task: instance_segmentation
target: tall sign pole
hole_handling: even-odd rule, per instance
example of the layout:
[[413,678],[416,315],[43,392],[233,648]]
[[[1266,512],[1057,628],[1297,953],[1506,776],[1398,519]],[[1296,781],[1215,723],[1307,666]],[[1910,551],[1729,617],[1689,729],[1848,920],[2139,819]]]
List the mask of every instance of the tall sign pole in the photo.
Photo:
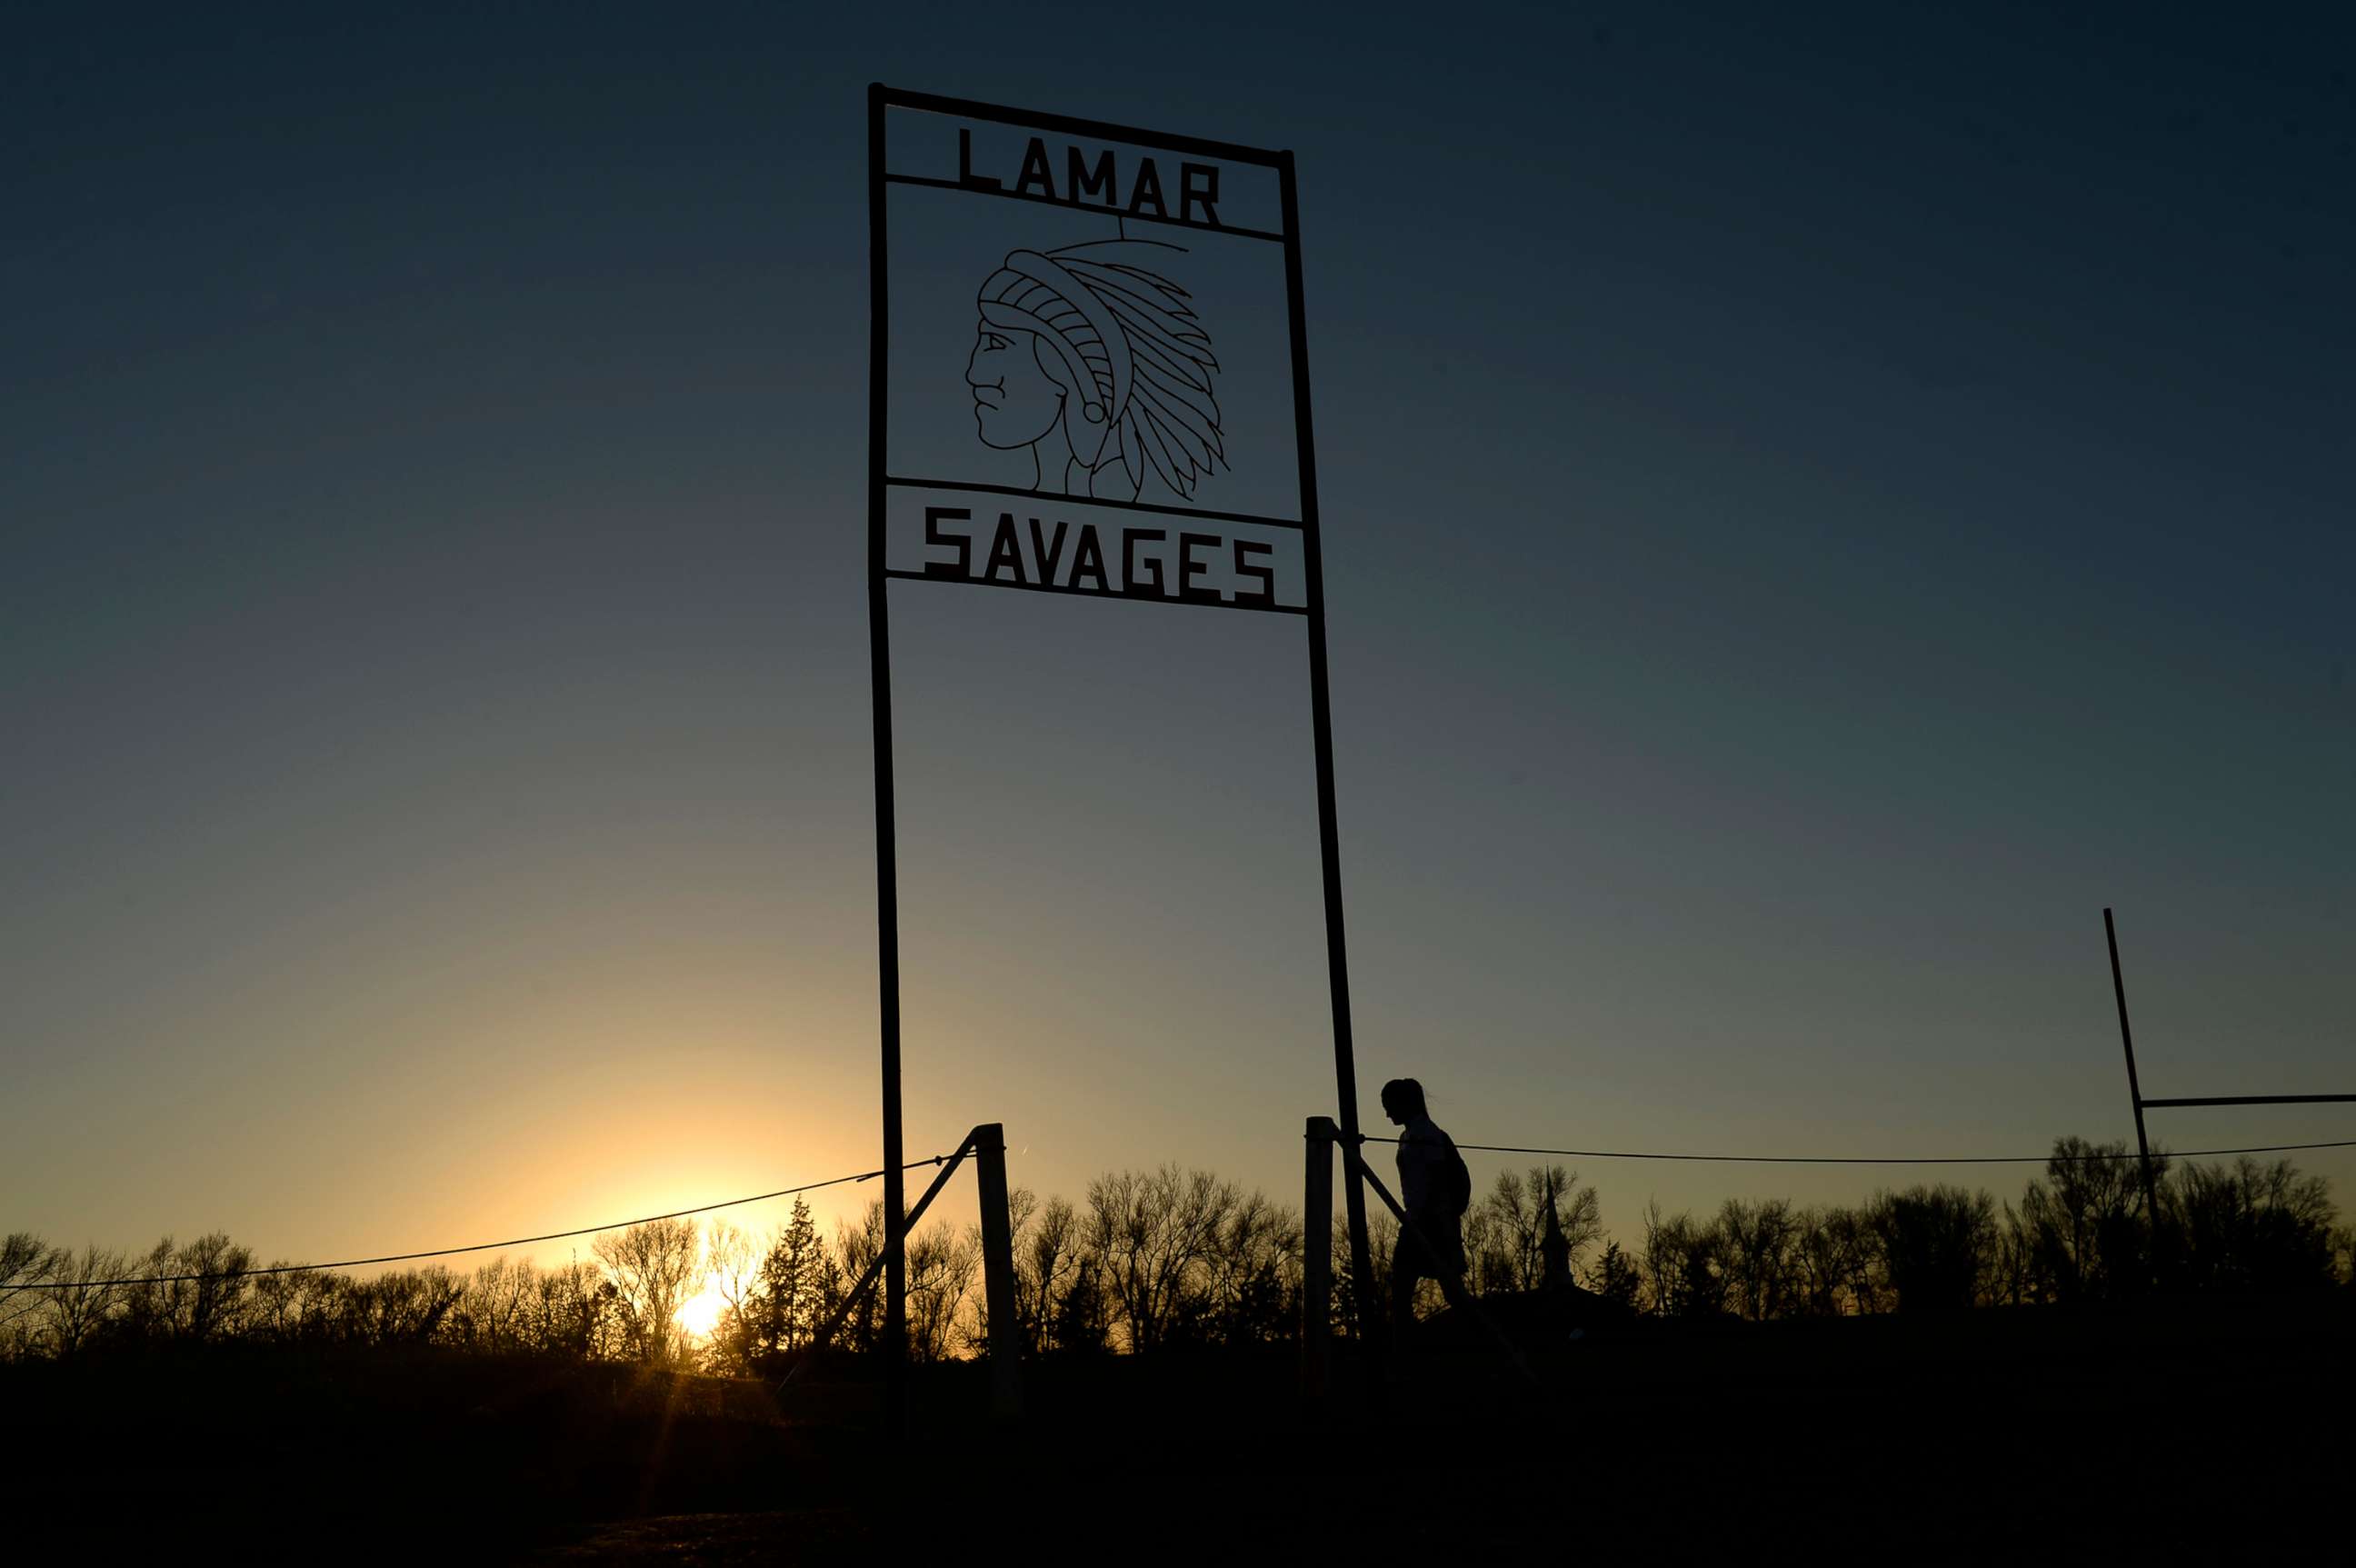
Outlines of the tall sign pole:
[[885,97],[881,84],[871,84],[868,96],[870,180],[870,389],[869,606],[876,816],[878,959],[886,1265],[885,1335],[887,1431],[895,1443],[903,1434],[906,1372],[905,1204],[894,795],[885,493],[881,478],[886,467],[890,328],[885,188],[878,177],[885,160]]
[[[1279,167],[1290,334],[1290,347],[1309,604],[1309,656],[1324,914],[1340,1131],[1349,1151],[1361,1147],[1340,862],[1328,676],[1325,607],[1294,156],[1290,150],[1282,152]],[[1362,1334],[1368,1337],[1368,1304],[1378,1298],[1372,1281],[1364,1188],[1355,1161],[1349,1161],[1344,1193],[1355,1288]]]
[[[1359,1307],[1375,1301],[1365,1219],[1335,798],[1325,610],[1294,160],[1292,154],[874,86],[869,90],[871,301],[869,607],[874,710],[879,952],[888,1277],[885,1346],[898,1420],[905,1343],[898,944],[887,588],[897,580],[1301,617],[1306,625],[1338,1126],[1348,1151],[1345,1203]],[[919,262],[902,280],[899,317],[892,313],[894,217],[916,231]],[[896,353],[906,377],[895,403],[890,371]]]

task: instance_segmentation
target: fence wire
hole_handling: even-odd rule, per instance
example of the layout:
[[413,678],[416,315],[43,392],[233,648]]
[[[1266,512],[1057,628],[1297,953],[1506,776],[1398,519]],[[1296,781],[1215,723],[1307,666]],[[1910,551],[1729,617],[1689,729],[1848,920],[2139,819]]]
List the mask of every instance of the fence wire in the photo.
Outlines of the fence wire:
[[[71,1290],[200,1282],[204,1280],[307,1272],[327,1272],[509,1249],[614,1230],[659,1220],[689,1217],[838,1186],[868,1181],[886,1173],[881,1168],[645,1217],[509,1240],[333,1262],[277,1264],[209,1274],[188,1273],[83,1281],[38,1281],[0,1284],[0,1294],[29,1290]],[[2001,1165],[2092,1162],[2140,1158],[2134,1151],[2095,1151],[2076,1155],[1930,1156],[1850,1156],[1704,1154],[1676,1152],[1599,1150],[1457,1143],[1458,1150],[1580,1158],[1838,1165]],[[2154,1157],[2175,1159],[2356,1147],[2356,1139],[2274,1145],[2154,1152]],[[901,1165],[904,1171],[941,1165],[950,1155],[937,1155]],[[1361,1143],[1398,1144],[1398,1138],[1362,1134]]]
[[[1964,1165],[2078,1163],[2140,1159],[2136,1151],[2102,1151],[2075,1155],[1972,1155],[1968,1156],[1853,1156],[1737,1155],[1569,1149],[1455,1143],[1457,1150],[1587,1158],[1735,1163],[1845,1165]],[[2356,1147],[2356,1140],[2178,1151],[2155,1149],[2152,1157],[2171,1159]],[[1361,1142],[1397,1144],[1401,1139],[1362,1134]]]
[[[688,1217],[836,1186],[868,1181],[886,1173],[877,1169],[655,1215],[516,1239],[337,1262],[278,1264],[206,1274],[177,1274],[70,1282],[30,1282],[0,1285],[0,1291],[80,1289],[195,1282],[205,1280],[307,1272],[325,1272],[499,1250],[609,1231],[659,1220]],[[900,1169],[911,1170],[941,1165],[949,1155],[938,1155],[905,1165]]]

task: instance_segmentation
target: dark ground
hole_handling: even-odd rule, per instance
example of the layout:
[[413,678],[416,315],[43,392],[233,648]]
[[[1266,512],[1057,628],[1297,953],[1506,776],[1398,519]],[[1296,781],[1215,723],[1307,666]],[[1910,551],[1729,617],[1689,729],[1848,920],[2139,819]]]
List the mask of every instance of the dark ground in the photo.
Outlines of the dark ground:
[[1321,1423],[1303,1420],[1293,1356],[1172,1355],[1027,1367],[1028,1419],[1011,1430],[989,1423],[983,1368],[919,1369],[905,1449],[886,1466],[876,1387],[839,1375],[774,1396],[766,1384],[389,1350],[318,1353],[216,1348],[200,1355],[0,1368],[8,1540],[27,1525],[91,1562],[210,1546],[247,1562],[424,1559],[560,1563],[740,1563],[957,1557],[998,1546],[1029,1562],[1273,1559],[1333,1549],[1557,1562],[1602,1552],[1676,1563],[1708,1554],[1891,1562],[2214,1557],[2243,1563],[2345,1549],[2356,1302],[2340,1292],[2304,1297],[1746,1325],[1629,1325],[1533,1357],[1541,1392],[1526,1392],[1492,1350],[1426,1347],[1369,1407],[1354,1361],[1337,1362],[1335,1407]]

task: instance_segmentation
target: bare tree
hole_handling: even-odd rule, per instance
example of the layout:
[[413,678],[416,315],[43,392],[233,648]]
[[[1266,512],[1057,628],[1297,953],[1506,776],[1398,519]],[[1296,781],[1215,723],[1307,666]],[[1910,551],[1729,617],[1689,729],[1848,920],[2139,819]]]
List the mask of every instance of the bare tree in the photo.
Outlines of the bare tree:
[[909,1237],[906,1248],[906,1316],[909,1353],[919,1361],[947,1359],[954,1348],[958,1317],[979,1262],[979,1245],[952,1235],[944,1226],[934,1226]]
[[1729,1303],[1738,1315],[1757,1321],[1785,1316],[1793,1309],[1801,1294],[1794,1260],[1799,1229],[1788,1199],[1769,1198],[1748,1204],[1730,1197],[1722,1206],[1716,1223],[1719,1264]]
[[1569,1246],[1573,1263],[1603,1235],[1599,1199],[1594,1187],[1579,1187],[1577,1173],[1555,1165],[1529,1166],[1526,1176],[1510,1171],[1500,1172],[1487,1193],[1472,1205],[1465,1219],[1464,1234],[1471,1288],[1478,1294],[1522,1292],[1537,1289],[1543,1281],[1547,1210],[1551,1200],[1557,1225]]
[[[1038,1198],[1030,1189],[1017,1187],[1008,1191],[1009,1240],[1012,1256],[1013,1313],[1018,1343],[1024,1353],[1037,1348],[1037,1323],[1031,1311],[1024,1281],[1024,1266],[1032,1223],[1039,1209]],[[958,1326],[958,1336],[964,1350],[986,1355],[990,1348],[991,1326],[986,1292],[981,1295],[969,1297],[969,1305]],[[980,1264],[984,1237],[980,1223],[968,1225],[963,1239]]]
[[464,1283],[439,1264],[414,1270],[392,1271],[368,1281],[343,1281],[348,1333],[365,1343],[376,1345],[424,1343],[437,1337],[443,1324],[463,1297]]
[[760,1283],[765,1255],[757,1251],[750,1236],[725,1219],[711,1223],[705,1240],[705,1274],[724,1305],[723,1316],[713,1327],[706,1358],[714,1369],[732,1376],[748,1371],[755,1343],[751,1314]]
[[90,1244],[75,1254],[60,1248],[53,1256],[49,1276],[53,1283],[44,1320],[44,1336],[53,1355],[72,1358],[91,1345],[120,1309],[124,1287],[110,1283],[127,1275],[129,1263],[121,1252]]
[[[2027,1230],[2035,1289],[2041,1299],[2062,1301],[2109,1297],[2137,1291],[2148,1281],[2148,1220],[2137,1162],[2128,1159],[2124,1140],[2100,1145],[2067,1135],[2057,1140],[2043,1180],[2032,1179],[2025,1190],[2019,1212]],[[2169,1161],[2155,1152],[2156,1176],[2165,1177]]]
[[[1360,1337],[1365,1325],[1383,1325],[1388,1310],[1386,1290],[1396,1252],[1399,1230],[1398,1220],[1387,1208],[1370,1206],[1367,1217],[1368,1251],[1371,1278],[1362,1283],[1357,1280],[1346,1221],[1338,1214],[1332,1225],[1330,1265],[1333,1285],[1333,1328],[1345,1337]],[[1420,1314],[1438,1299],[1436,1284],[1428,1279],[1419,1282],[1417,1309]]]
[[1857,1209],[1837,1206],[1801,1209],[1794,1218],[1793,1263],[1797,1291],[1796,1309],[1817,1316],[1880,1311],[1884,1296],[1879,1275],[1879,1244]]
[[1204,1305],[1197,1272],[1238,1198],[1234,1187],[1204,1171],[1181,1172],[1175,1165],[1166,1165],[1152,1172],[1114,1172],[1090,1182],[1090,1244],[1103,1261],[1104,1281],[1131,1352],[1150,1350],[1185,1327]]
[[1942,1184],[1914,1187],[1903,1192],[1877,1194],[1867,1208],[1867,1221],[1880,1244],[1887,1276],[1901,1312],[1965,1309],[1980,1300],[1995,1266],[1997,1237],[1994,1200],[1989,1194]]
[[274,1343],[288,1344],[299,1341],[315,1330],[318,1303],[339,1283],[313,1270],[286,1268],[282,1260],[271,1265],[284,1272],[259,1273],[254,1277],[248,1319],[249,1332]]
[[1055,1329],[1059,1306],[1083,1263],[1083,1245],[1078,1214],[1068,1201],[1057,1197],[1033,1208],[1029,1191],[1021,1189],[1010,1195],[1010,1211],[1019,1215],[1014,1227],[1015,1283],[1018,1309],[1025,1347],[1038,1351],[1057,1348]]
[[691,1219],[649,1220],[621,1231],[602,1233],[593,1240],[592,1251],[605,1270],[615,1290],[629,1349],[637,1359],[648,1363],[668,1363],[682,1359],[685,1338],[675,1315],[691,1294],[701,1251],[697,1227]]
[[2027,1305],[2040,1299],[2034,1245],[2030,1230],[2021,1212],[2008,1201],[1998,1205],[1995,1244],[1987,1287],[1990,1304],[2003,1305]]
[[125,1326],[139,1337],[199,1343],[241,1330],[250,1299],[252,1256],[247,1249],[231,1244],[227,1235],[214,1231],[183,1246],[167,1236],[131,1266],[141,1275],[162,1282],[127,1286],[123,1296]]
[[867,1274],[868,1270],[883,1253],[885,1242],[883,1202],[875,1200],[867,1205],[858,1227],[839,1219],[835,1244],[821,1273],[820,1318],[830,1319],[839,1312],[844,1315],[832,1342],[849,1350],[872,1350],[880,1344],[884,1309],[884,1287],[881,1279],[855,1301],[847,1301],[847,1291]]
[[1078,1254],[1078,1263],[1055,1300],[1049,1340],[1059,1354],[1090,1356],[1108,1353],[1112,1349],[1110,1313],[1103,1283],[1104,1270],[1102,1258],[1085,1248]]
[[1247,1345],[1290,1339],[1298,1335],[1303,1234],[1300,1215],[1255,1191],[1236,1200],[1212,1240],[1205,1260],[1205,1288],[1212,1332],[1222,1344]]
[[[979,1262],[979,1246],[938,1224],[910,1234],[905,1240],[906,1326],[910,1353],[921,1359],[938,1359],[952,1354],[961,1339],[970,1342],[972,1328],[961,1319]],[[819,1258],[810,1278],[813,1329],[842,1316],[830,1344],[865,1352],[880,1346],[885,1312],[882,1271],[854,1302],[846,1297],[884,1251],[884,1209],[880,1201],[870,1203],[857,1226],[839,1222],[834,1249]]]
[[[1024,1188],[1010,1193],[1017,1311],[1026,1352],[1095,1353],[1108,1348],[1100,1261],[1091,1250],[1087,1225],[1070,1201],[1058,1197],[1040,1203]],[[987,1323],[977,1324],[976,1348],[986,1344]]]
[[44,1293],[30,1288],[52,1277],[64,1260],[63,1251],[50,1247],[30,1232],[12,1232],[0,1240],[0,1359],[24,1355],[31,1348],[36,1316],[44,1304]]
[[1714,1316],[1724,1311],[1726,1284],[1719,1264],[1720,1240],[1714,1226],[1696,1222],[1687,1212],[1664,1219],[1655,1200],[1648,1204],[1644,1222],[1644,1247],[1642,1264],[1653,1312],[1667,1317]]
[[540,1292],[540,1273],[529,1259],[498,1258],[477,1269],[466,1286],[460,1301],[450,1319],[451,1333],[468,1347],[491,1354],[513,1353],[532,1348],[531,1320]]
[[2296,1289],[2327,1285],[2334,1279],[2332,1225],[2337,1212],[2324,1177],[2301,1176],[2287,1159],[2264,1165],[2244,1154],[2230,1167],[2190,1164],[2179,1169],[2170,1186],[2171,1251],[2180,1283],[2195,1288]]
[[[1598,1294],[1665,1316],[1773,1317],[2089,1299],[2149,1287],[2156,1251],[2169,1280],[2180,1287],[2272,1291],[2356,1283],[2356,1231],[2341,1227],[2327,1183],[2284,1162],[2163,1167],[2155,1224],[2126,1146],[2063,1139],[2017,1208],[1961,1187],[1919,1187],[1852,1206],[1795,1208],[1784,1199],[1728,1200],[1706,1221],[1647,1206],[1641,1246],[1612,1244],[1579,1277]],[[881,1203],[824,1243],[800,1200],[765,1248],[731,1224],[659,1220],[598,1238],[590,1262],[542,1272],[522,1259],[496,1259],[462,1279],[435,1265],[359,1280],[308,1269],[258,1273],[249,1251],[218,1232],[126,1258],[93,1244],[71,1253],[20,1230],[1,1241],[0,1356],[78,1356],[110,1342],[433,1343],[485,1352],[679,1361],[690,1340],[676,1317],[706,1270],[726,1309],[709,1341],[710,1365],[733,1372],[805,1345],[883,1250]],[[1203,1172],[1166,1165],[1099,1176],[1082,1208],[1018,1188],[1008,1196],[1015,1251],[1015,1307],[1026,1352],[1145,1351],[1192,1342],[1248,1347],[1297,1334],[1304,1231],[1295,1211]],[[1480,1288],[1521,1291],[1540,1282],[1549,1222],[1579,1251],[1601,1239],[1600,1205],[1570,1171],[1542,1166],[1499,1176],[1467,1220],[1467,1244]],[[907,1308],[911,1353],[929,1360],[983,1348],[978,1231],[940,1226],[909,1238]],[[1380,1210],[1369,1217],[1374,1277],[1355,1280],[1344,1226],[1333,1226],[1333,1326],[1347,1335],[1382,1316],[1398,1226]],[[841,1343],[867,1350],[881,1337],[882,1293],[869,1289],[849,1313]],[[1427,1280],[1419,1305],[1428,1310],[1439,1294]]]
[[575,1254],[564,1267],[533,1274],[523,1337],[526,1348],[539,1354],[569,1356],[584,1359],[604,1359],[614,1353],[616,1292],[594,1265],[582,1261]]

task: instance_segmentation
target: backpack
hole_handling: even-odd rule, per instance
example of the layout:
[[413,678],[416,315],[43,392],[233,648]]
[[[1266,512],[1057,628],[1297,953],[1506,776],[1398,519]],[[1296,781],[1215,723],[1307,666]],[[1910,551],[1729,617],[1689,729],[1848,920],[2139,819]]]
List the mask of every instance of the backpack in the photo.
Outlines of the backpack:
[[1440,1196],[1448,1212],[1459,1218],[1468,1211],[1472,1198],[1472,1184],[1470,1171],[1451,1140],[1444,1140],[1446,1160],[1442,1169]]

